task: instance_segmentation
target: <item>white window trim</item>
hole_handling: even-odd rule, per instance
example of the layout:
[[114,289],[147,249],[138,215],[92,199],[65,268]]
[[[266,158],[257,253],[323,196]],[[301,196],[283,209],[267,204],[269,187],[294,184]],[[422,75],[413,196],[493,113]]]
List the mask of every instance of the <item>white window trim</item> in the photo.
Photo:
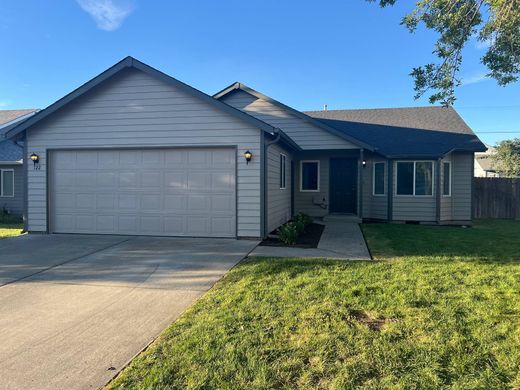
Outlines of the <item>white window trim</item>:
[[[395,168],[394,187],[394,196],[399,197],[420,197],[424,198],[430,197],[430,198],[434,197],[435,193],[435,174],[436,176],[435,167],[435,161],[431,160],[399,160],[395,161],[394,170]],[[415,195],[416,185],[415,187],[416,181],[416,164],[422,162],[427,162],[432,164],[432,193],[424,195]],[[398,171],[397,167],[398,163],[413,163],[413,194],[397,194]]]
[[444,164],[449,164],[450,167],[449,172],[449,192],[448,194],[444,194],[444,180],[442,183],[442,188],[441,186],[442,192],[442,197],[451,197],[452,195],[452,162],[450,161],[442,161],[442,167],[443,181],[444,179]]
[[[15,196],[14,185],[14,175],[15,177],[14,169],[1,169],[0,172],[0,197],[12,198]],[[13,191],[12,195],[4,195],[3,177],[4,173],[5,172],[12,172],[12,185]]]
[[386,186],[384,183],[383,188],[383,193],[381,194],[376,194],[375,191],[375,180],[376,164],[383,164],[384,168],[383,173],[383,181],[385,184],[387,172],[386,162],[384,161],[375,161],[374,163],[373,161],[372,174],[372,195],[378,197],[386,196]]
[[[279,164],[281,164],[280,171],[280,182],[284,185],[280,186],[281,191],[282,190],[284,190],[287,188],[286,183],[286,165],[287,157],[285,154],[281,153],[280,152],[280,157]],[[283,164],[282,162],[283,160]]]
[[[300,163],[299,177],[300,181],[300,192],[320,192],[320,160],[301,160]],[[313,190],[304,189],[302,188],[303,180],[302,181],[303,175],[303,170],[302,168],[304,163],[317,163],[317,189]]]

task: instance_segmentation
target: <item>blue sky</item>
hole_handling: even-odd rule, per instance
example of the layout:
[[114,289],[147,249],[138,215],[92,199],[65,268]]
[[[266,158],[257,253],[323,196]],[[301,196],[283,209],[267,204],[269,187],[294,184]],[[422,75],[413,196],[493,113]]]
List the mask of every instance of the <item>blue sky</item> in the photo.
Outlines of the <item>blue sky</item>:
[[[431,61],[435,33],[421,29],[412,35],[398,23],[408,10],[413,2],[402,0],[398,6],[381,9],[375,4],[360,0],[317,1],[233,0],[208,1],[87,0],[17,1],[0,0],[0,26],[3,56],[0,65],[0,109],[45,107],[126,56],[131,55],[211,95],[234,81],[240,81],[299,110],[321,109],[325,103],[330,109],[414,106],[428,105],[427,99],[413,100],[413,83],[408,74],[413,67]],[[486,71],[479,61],[485,50],[473,41],[465,51],[465,62],[461,74],[466,83],[457,90],[458,99],[455,107],[483,141],[492,144],[501,139],[520,137],[520,82],[505,88],[498,86],[495,81],[484,78]],[[516,133],[486,134],[499,131]]]

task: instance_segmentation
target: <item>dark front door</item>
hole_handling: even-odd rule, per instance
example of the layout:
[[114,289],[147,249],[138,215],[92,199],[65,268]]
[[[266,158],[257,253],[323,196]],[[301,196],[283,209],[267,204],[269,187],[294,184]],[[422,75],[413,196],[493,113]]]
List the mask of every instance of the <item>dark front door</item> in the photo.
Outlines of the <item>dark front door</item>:
[[358,163],[356,159],[338,159],[330,159],[330,213],[339,213],[354,214],[356,213],[357,195],[357,179]]

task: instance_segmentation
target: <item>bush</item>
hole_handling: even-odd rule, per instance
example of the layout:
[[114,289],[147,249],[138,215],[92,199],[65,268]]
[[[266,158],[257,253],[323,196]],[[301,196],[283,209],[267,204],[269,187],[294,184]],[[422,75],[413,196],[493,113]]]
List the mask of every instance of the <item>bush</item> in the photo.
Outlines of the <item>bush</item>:
[[299,233],[296,226],[294,222],[290,222],[281,226],[279,229],[279,239],[284,243],[288,245],[294,245],[299,234]]
[[299,235],[305,231],[306,225],[304,221],[300,220],[294,220],[292,223],[294,224],[297,231]]
[[296,215],[293,220],[296,222],[300,222],[301,223],[306,227],[312,223],[313,222],[312,218],[308,215],[304,213],[300,213]]

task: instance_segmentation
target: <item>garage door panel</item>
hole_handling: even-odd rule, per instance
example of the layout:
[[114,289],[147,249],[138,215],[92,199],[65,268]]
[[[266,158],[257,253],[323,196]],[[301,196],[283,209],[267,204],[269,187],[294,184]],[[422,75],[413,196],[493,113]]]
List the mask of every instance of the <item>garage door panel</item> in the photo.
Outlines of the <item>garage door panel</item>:
[[127,234],[232,237],[236,236],[236,187],[235,170],[236,151],[232,149],[206,148],[186,149],[108,150],[62,151],[51,153],[51,231],[58,232],[112,234]]

